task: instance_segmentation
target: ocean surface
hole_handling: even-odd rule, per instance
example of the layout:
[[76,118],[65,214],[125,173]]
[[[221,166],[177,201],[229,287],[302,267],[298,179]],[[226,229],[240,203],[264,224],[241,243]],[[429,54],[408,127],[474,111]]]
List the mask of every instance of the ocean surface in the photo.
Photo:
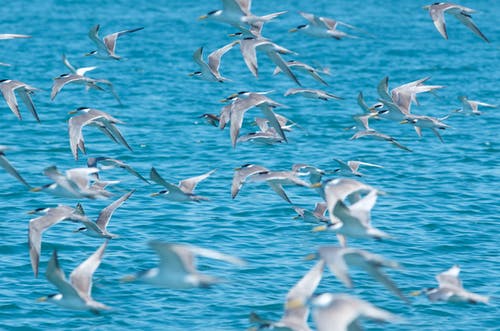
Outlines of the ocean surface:
[[[451,127],[441,132],[444,144],[428,129],[420,139],[411,126],[383,120],[372,125],[412,149],[411,154],[384,141],[367,139],[349,140],[353,132],[343,129],[354,124],[352,116],[362,112],[355,100],[361,90],[369,105],[377,101],[376,85],[387,75],[390,88],[431,75],[429,84],[446,86],[432,94],[419,95],[420,105],[413,105],[412,113],[443,117],[460,107],[459,95],[493,104],[500,104],[499,0],[461,1],[462,5],[475,8],[474,21],[492,43],[483,41],[450,15],[446,15],[449,40],[442,39],[420,1],[254,1],[252,12],[259,15],[285,10],[289,12],[264,26],[263,35],[298,54],[286,56],[329,71],[330,75],[323,75],[330,85],[326,87],[298,71],[297,76],[304,86],[326,90],[344,98],[327,102],[298,96],[283,97],[285,90],[297,86],[283,74],[273,76],[274,64],[260,53],[258,80],[247,70],[237,46],[222,58],[221,73],[232,81],[221,83],[202,81],[187,75],[199,69],[192,59],[193,52],[202,45],[206,54],[230,42],[233,29],[221,23],[196,20],[199,16],[222,6],[220,1],[169,0],[149,1],[83,1],[10,1],[0,7],[0,33],[29,34],[32,39],[0,40],[0,61],[12,65],[0,68],[1,78],[19,80],[40,89],[32,96],[42,123],[37,123],[21,103],[22,122],[18,120],[0,98],[0,144],[11,147],[5,155],[32,187],[49,183],[42,170],[52,164],[63,170],[86,166],[85,154],[76,162],[71,155],[67,130],[68,112],[82,105],[106,111],[125,123],[118,125],[134,152],[116,144],[95,128],[84,128],[87,156],[107,156],[122,160],[147,177],[152,166],[172,183],[217,168],[216,172],[198,186],[196,192],[211,199],[200,203],[178,203],[149,195],[162,189],[158,184],[148,185],[119,168],[100,171],[102,179],[122,181],[110,188],[116,198],[133,188],[137,192],[115,212],[107,230],[121,237],[110,241],[102,262],[94,275],[93,298],[113,308],[100,314],[69,310],[35,299],[58,291],[43,275],[54,248],[67,275],[101,245],[102,240],[72,232],[78,225],[62,222],[44,233],[38,279],[31,270],[27,240],[30,209],[81,202],[92,219],[113,200],[72,200],[30,191],[0,168],[0,330],[244,330],[252,325],[247,318],[252,311],[268,319],[279,320],[286,293],[315,263],[303,259],[322,245],[338,245],[334,232],[312,233],[313,224],[294,218],[296,212],[265,184],[247,183],[233,201],[229,192],[234,168],[251,162],[275,170],[286,170],[296,163],[307,163],[329,171],[338,168],[334,158],[375,163],[384,167],[361,169],[365,176],[357,179],[386,192],[372,209],[373,224],[393,237],[385,241],[350,239],[349,244],[402,263],[403,269],[386,271],[405,294],[436,285],[435,275],[458,263],[465,289],[492,297],[489,305],[430,303],[425,296],[409,297],[413,305],[407,305],[361,270],[350,271],[356,286],[349,290],[327,270],[317,292],[348,293],[401,316],[404,321],[394,324],[362,323],[369,330],[498,330],[500,323],[500,253],[499,242],[500,117],[497,109],[484,108],[481,116],[453,113],[445,122]],[[279,112],[300,125],[287,134],[288,143],[269,145],[242,143],[232,148],[227,127],[223,132],[198,118],[203,113],[218,113],[222,106],[219,100],[241,90],[273,92],[267,96],[288,106]],[[225,279],[211,288],[184,290],[162,289],[145,284],[119,282],[123,276],[154,267],[159,259],[146,243],[151,240],[192,244],[237,256],[248,262],[243,268],[204,258],[197,260],[200,271]],[[68,71],[60,59],[64,53],[76,67],[99,66],[87,75],[112,81],[123,103],[119,105],[111,94],[69,84],[51,101],[52,79]],[[361,38],[317,39],[287,30],[305,22],[298,10],[334,18],[369,32],[348,30]],[[101,24],[101,35],[141,26],[145,29],[119,38],[116,51],[123,61],[104,60],[82,56],[95,48],[87,33],[94,24]],[[293,204],[310,210],[321,198],[312,190],[302,187],[285,187]],[[242,134],[252,131],[251,121],[261,113],[255,109],[247,112]]]

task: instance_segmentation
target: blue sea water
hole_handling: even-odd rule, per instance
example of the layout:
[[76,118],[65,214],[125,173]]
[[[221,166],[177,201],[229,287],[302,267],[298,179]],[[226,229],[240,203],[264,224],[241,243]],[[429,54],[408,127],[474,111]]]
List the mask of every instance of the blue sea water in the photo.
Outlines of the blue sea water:
[[[38,124],[21,104],[24,121],[18,121],[1,99],[0,144],[10,146],[6,156],[29,183],[35,186],[48,183],[42,169],[53,164],[64,170],[85,165],[85,156],[74,162],[70,152],[67,131],[68,111],[83,105],[107,111],[125,123],[119,126],[134,152],[114,143],[95,129],[84,129],[88,156],[107,156],[121,159],[146,176],[153,165],[164,178],[173,182],[217,168],[216,172],[196,189],[210,201],[181,204],[149,196],[162,188],[146,184],[119,169],[102,171],[103,178],[122,180],[111,189],[117,197],[131,188],[138,190],[113,216],[108,230],[121,236],[110,242],[102,263],[94,275],[93,298],[114,308],[100,315],[63,309],[35,299],[57,291],[44,277],[45,266],[55,248],[67,274],[101,245],[101,240],[73,233],[74,224],[60,224],[44,233],[39,278],[34,278],[29,261],[27,233],[30,209],[61,204],[74,205],[79,201],[30,192],[6,172],[0,170],[0,239],[0,330],[121,330],[242,330],[251,326],[247,318],[252,310],[269,319],[280,319],[287,290],[314,264],[302,258],[320,245],[337,244],[333,232],[312,233],[312,224],[293,219],[294,210],[265,185],[247,184],[233,201],[229,193],[234,168],[246,163],[260,164],[274,170],[287,170],[295,163],[308,163],[327,170],[337,167],[334,158],[363,160],[385,167],[364,169],[365,177],[357,179],[386,192],[372,210],[373,224],[394,237],[385,241],[349,240],[350,244],[401,262],[403,269],[386,271],[404,293],[436,285],[435,275],[458,263],[465,288],[491,297],[490,305],[431,303],[424,297],[411,298],[413,305],[406,305],[359,269],[351,271],[356,287],[348,290],[327,271],[317,291],[352,294],[403,317],[402,323],[381,325],[365,321],[368,330],[499,330],[500,318],[499,216],[499,109],[485,109],[481,116],[452,115],[446,122],[452,127],[442,133],[444,144],[428,130],[419,139],[411,127],[387,122],[374,123],[375,128],[392,135],[414,151],[409,153],[384,142],[366,139],[349,141],[352,116],[361,112],[355,98],[361,90],[369,103],[377,101],[376,85],[387,75],[391,88],[429,75],[431,84],[446,86],[435,95],[422,95],[412,112],[441,117],[460,107],[458,95],[494,104],[499,104],[500,59],[498,42],[500,2],[483,0],[460,2],[477,10],[473,20],[492,43],[485,43],[451,16],[447,17],[449,40],[444,40],[435,29],[422,1],[254,1],[252,9],[258,15],[284,10],[289,12],[264,27],[264,35],[298,55],[286,57],[329,69],[328,88],[299,73],[303,86],[324,89],[345,99],[329,102],[282,95],[295,84],[282,74],[272,77],[273,64],[260,53],[258,80],[251,75],[236,48],[224,56],[220,72],[233,81],[220,84],[196,80],[187,74],[198,69],[191,56],[200,45],[207,53],[229,42],[232,28],[215,22],[197,21],[197,17],[221,6],[219,1],[168,0],[160,1],[11,1],[0,7],[0,33],[22,33],[34,36],[27,40],[1,40],[0,60],[13,66],[0,68],[1,78],[20,80],[40,89],[32,96],[42,121]],[[248,143],[232,148],[228,134],[204,123],[199,114],[220,112],[220,99],[240,90],[275,91],[269,96],[289,107],[280,112],[301,125],[288,134],[289,143],[267,146]],[[121,277],[156,265],[157,258],[146,242],[153,239],[198,245],[238,256],[248,261],[244,268],[200,258],[199,269],[226,281],[209,289],[175,290],[155,288],[146,284],[120,282]],[[338,19],[368,31],[374,37],[338,40],[315,39],[286,31],[304,22],[298,10]],[[99,66],[88,76],[112,80],[124,105],[118,105],[111,94],[85,90],[82,86],[68,84],[52,102],[49,97],[53,78],[67,71],[60,58],[64,52],[76,67]],[[82,56],[94,47],[86,33],[93,24],[101,24],[101,35],[142,25],[145,29],[118,39],[117,51],[124,61],[107,61]],[[294,204],[310,209],[320,198],[311,190],[293,186],[286,189]],[[96,216],[109,200],[81,201],[87,213]],[[247,112],[246,133],[257,110]]]

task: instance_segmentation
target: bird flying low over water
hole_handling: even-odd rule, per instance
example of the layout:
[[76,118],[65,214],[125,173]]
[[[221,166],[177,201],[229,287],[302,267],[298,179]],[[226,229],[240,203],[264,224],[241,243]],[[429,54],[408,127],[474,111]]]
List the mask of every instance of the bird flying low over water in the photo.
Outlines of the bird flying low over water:
[[396,322],[401,320],[399,317],[385,310],[378,308],[366,301],[344,294],[323,293],[312,296],[308,301],[303,301],[295,300],[288,303],[288,309],[303,307],[307,305],[311,306],[313,318],[317,331],[345,331],[362,330],[359,321],[361,317],[365,317],[371,319],[382,322]]
[[151,194],[151,196],[161,196],[169,200],[180,202],[193,201],[199,202],[202,200],[208,200],[208,198],[193,194],[194,190],[199,182],[207,178],[216,171],[215,169],[208,172],[204,174],[186,179],[180,181],[178,185],[173,184],[166,181],[162,178],[154,167],[150,170],[150,179],[156,183],[165,187],[167,189]]
[[94,66],[90,67],[78,68],[73,67],[65,55],[63,53],[63,62],[67,68],[72,72],[70,73],[63,74],[53,79],[54,81],[51,92],[51,100],[54,100],[56,96],[63,87],[68,84],[71,83],[83,84],[87,90],[92,88],[97,90],[104,91],[104,89],[97,84],[104,84],[108,86],[109,90],[120,104],[122,104],[111,82],[107,80],[103,79],[95,79],[85,76],[86,71],[87,72],[98,68]]
[[92,283],[92,278],[94,273],[101,263],[102,257],[107,246],[107,240],[88,258],[72,271],[69,282],[65,276],[64,271],[60,268],[57,253],[54,249],[53,254],[47,265],[46,274],[47,280],[57,287],[59,293],[37,299],[39,302],[44,301],[52,302],[62,307],[75,310],[89,310],[97,315],[100,310],[106,310],[110,309],[108,306],[96,301],[91,297]]
[[[149,180],[144,177],[129,165],[122,161],[117,159],[106,157],[88,157],[87,160],[87,166],[90,168],[94,167],[98,167],[98,164],[102,164],[101,169],[120,168],[125,170],[136,177],[149,184]],[[98,173],[95,173],[96,178],[99,179]]]
[[480,303],[488,304],[489,300],[489,297],[470,292],[464,289],[462,282],[459,278],[460,268],[458,265],[454,265],[449,269],[437,275],[436,279],[438,282],[438,288],[427,288],[420,291],[413,292],[412,295],[418,295],[422,293],[426,294],[429,300],[433,302],[438,301],[457,302]]
[[444,14],[447,13],[451,14],[483,40],[489,42],[488,38],[483,34],[473,22],[471,14],[476,12],[475,10],[466,7],[451,3],[436,2],[436,3],[422,7],[427,10],[428,10],[431,17],[436,28],[443,37],[443,38],[448,39],[448,36],[445,23],[445,19]]
[[111,139],[117,143],[121,144],[131,151],[132,149],[126,141],[118,129],[115,124],[119,124],[124,123],[105,112],[99,110],[86,107],[80,107],[70,112],[71,114],[78,113],[82,115],[74,116],[68,120],[68,127],[70,143],[70,147],[75,160],[78,160],[78,148],[84,153],[86,153],[82,131],[83,127],[89,125],[97,127]]
[[[74,232],[81,232],[86,235],[91,237],[111,239],[119,237],[118,236],[107,231],[107,226],[115,210],[121,206],[125,201],[129,199],[131,195],[135,192],[135,189],[125,194],[115,201],[103,209],[102,209],[97,218],[95,222],[92,221],[87,218],[76,220],[84,226],[79,228]],[[83,215],[83,209],[80,205],[80,210]]]
[[38,89],[24,83],[16,80],[6,79],[2,79],[0,82],[0,91],[12,112],[17,116],[19,120],[22,120],[22,117],[20,113],[15,92],[19,95],[26,106],[31,113],[38,122],[40,122],[39,117],[35,109],[35,107],[31,98],[31,94],[38,90]]
[[251,0],[222,0],[223,9],[215,10],[209,12],[205,15],[199,17],[200,20],[204,19],[217,21],[229,24],[237,28],[241,28],[245,29],[249,26],[252,26],[256,24],[267,22],[287,12],[285,11],[278,12],[261,16],[257,16],[251,13]]
[[190,76],[198,77],[204,80],[209,81],[214,81],[223,82],[229,79],[222,76],[219,71],[222,56],[231,49],[238,43],[238,41],[234,41],[216,50],[209,54],[208,58],[208,62],[203,61],[202,56],[203,51],[203,47],[198,48],[193,55],[193,59],[200,67],[200,71],[196,71],[190,74]]
[[331,99],[341,100],[343,98],[335,95],[329,92],[323,91],[324,90],[305,88],[290,88],[285,92],[284,96],[295,95],[301,95],[308,98],[317,99],[327,101]]
[[[299,71],[301,71],[310,75],[316,80],[323,84],[328,86],[329,85],[319,74],[319,73],[326,74],[330,75],[329,74],[328,70],[322,70],[316,69],[306,64],[299,61],[294,60],[286,61],[286,65],[290,68],[296,69]],[[272,75],[275,75],[283,71],[281,69],[278,65],[275,69]]]
[[42,212],[46,213],[44,215],[34,218],[29,221],[28,232],[28,238],[29,252],[32,268],[36,278],[38,275],[39,263],[42,239],[43,232],[52,226],[60,222],[65,220],[78,221],[87,220],[86,216],[81,213],[79,209],[63,205],[52,208],[41,208],[28,212],[31,214]]
[[323,38],[333,38],[339,40],[343,38],[359,38],[348,34],[338,29],[339,26],[343,26],[352,29],[358,29],[353,26],[339,21],[338,21],[324,17],[317,16],[313,14],[303,12],[299,12],[300,15],[306,19],[310,23],[300,25],[288,31],[290,32],[302,32],[314,37]]
[[244,261],[236,257],[213,250],[199,247],[193,245],[168,243],[159,241],[150,241],[149,245],[158,255],[160,259],[158,267],[146,270],[133,275],[123,277],[122,281],[130,282],[137,280],[156,286],[161,287],[177,289],[184,289],[198,287],[207,288],[219,282],[219,278],[201,273],[196,269],[196,256],[200,256],[223,261],[237,265],[245,265]]
[[382,284],[397,296],[407,303],[409,303],[409,301],[389,277],[382,272],[382,267],[397,268],[401,268],[398,263],[388,260],[379,255],[374,254],[364,250],[347,247],[325,246],[321,246],[316,253],[308,255],[306,259],[318,258],[323,260],[333,274],[346,286],[350,288],[354,286],[349,273],[349,267],[355,266],[363,269],[371,276]]
[[270,330],[297,331],[311,331],[308,325],[308,319],[310,311],[309,306],[300,304],[295,305],[296,302],[301,303],[306,302],[312,297],[322,278],[325,262],[320,260],[290,289],[286,296],[285,303],[285,310],[283,315],[279,321],[275,322],[262,319],[260,316],[253,312],[250,314],[250,322],[253,323],[259,324],[259,328],[252,328],[248,331],[257,331],[266,328]]
[[100,28],[99,23],[91,28],[88,34],[89,38],[94,42],[97,47],[97,50],[92,51],[86,54],[86,56],[95,56],[102,59],[109,59],[120,60],[121,58],[120,56],[116,55],[115,51],[117,39],[121,36],[130,33],[145,29],[142,27],[126,30],[121,31],[106,35],[102,40],[98,35]]
[[471,112],[471,113],[476,115],[480,115],[481,113],[479,110],[479,106],[490,108],[497,108],[497,105],[490,104],[478,101],[470,100],[465,96],[459,96],[459,99],[462,103],[462,107],[459,109],[455,111],[458,112]]
[[53,195],[66,198],[87,198],[92,199],[107,198],[113,194],[105,190],[105,186],[109,183],[105,182],[95,181],[92,185],[90,182],[90,175],[94,174],[100,170],[96,168],[74,168],[65,171],[65,174],[60,173],[56,166],[51,166],[44,169],[44,174],[53,180],[53,182],[39,187],[35,187],[29,190],[33,192],[44,191]]

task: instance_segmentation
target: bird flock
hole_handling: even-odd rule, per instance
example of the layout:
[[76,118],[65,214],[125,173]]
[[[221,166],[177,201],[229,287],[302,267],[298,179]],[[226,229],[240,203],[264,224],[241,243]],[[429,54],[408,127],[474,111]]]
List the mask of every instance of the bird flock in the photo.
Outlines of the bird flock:
[[[405,294],[392,279],[383,272],[383,268],[402,269],[401,264],[366,250],[350,246],[350,239],[377,240],[392,239],[391,234],[373,225],[371,215],[378,199],[387,195],[382,185],[375,187],[364,183],[361,178],[371,169],[385,166],[358,160],[335,159],[337,165],[331,169],[321,169],[312,164],[295,163],[291,169],[273,170],[258,164],[244,164],[235,169],[232,181],[225,186],[232,199],[236,199],[241,191],[263,183],[272,189],[296,214],[295,218],[311,225],[312,232],[331,231],[336,235],[339,244],[319,247],[304,259],[318,261],[284,296],[284,314],[278,322],[261,318],[258,312],[250,312],[249,322],[254,330],[272,329],[298,331],[310,330],[310,323],[319,331],[360,330],[360,317],[387,322],[404,322],[404,318],[337,289],[324,293],[315,292],[328,269],[347,289],[359,284],[348,274],[351,267],[360,268],[405,304],[412,305],[411,297],[424,293],[432,301],[488,303],[488,297],[467,291],[459,278],[460,266],[443,266],[444,271],[436,276],[438,286]],[[92,298],[92,276],[103,259],[109,240],[120,240],[119,236],[109,232],[107,228],[113,214],[129,199],[133,199],[136,189],[131,189],[116,199],[113,188],[119,181],[105,180],[107,168],[121,168],[151,190],[150,196],[187,204],[203,203],[211,198],[195,194],[196,186],[217,172],[216,165],[207,165],[207,172],[182,180],[177,184],[167,181],[153,165],[148,176],[144,176],[123,161],[112,157],[88,155],[83,131],[95,127],[116,144],[133,153],[133,147],[118,128],[127,124],[107,111],[75,105],[67,122],[68,146],[67,156],[77,161],[85,154],[87,166],[60,171],[56,165],[47,165],[43,172],[52,182],[41,186],[31,186],[7,159],[9,147],[0,145],[0,165],[31,192],[43,192],[57,199],[74,199],[75,204],[71,206],[56,202],[57,206],[39,208],[28,213],[41,215],[31,219],[27,225],[29,256],[34,276],[38,277],[40,267],[59,292],[38,299],[53,302],[67,309],[88,310],[94,313],[114,309],[105,304],[105,298]],[[276,66],[273,75],[284,74],[293,86],[282,94],[292,102],[294,98],[311,98],[320,106],[325,102],[347,101],[342,97],[328,90],[304,87],[305,76],[329,90],[329,70],[308,65],[306,53],[297,60],[298,54],[264,36],[264,27],[275,20],[283,20],[294,12],[281,11],[259,16],[252,13],[250,0],[222,0],[222,9],[212,11],[199,18],[231,26],[236,32],[228,36],[213,36],[231,38],[227,44],[213,51],[204,59],[204,47],[200,47],[193,52],[193,62],[200,67],[188,76],[215,84],[224,83],[229,90],[237,77],[226,77],[220,72],[224,56],[238,45],[244,63],[253,76],[259,77],[258,59],[272,62]],[[372,89],[375,103],[366,102],[363,92],[359,92],[356,102],[360,109],[348,130],[355,131],[350,140],[373,139],[389,143],[386,148],[397,148],[402,153],[412,153],[411,146],[404,145],[395,138],[372,127],[387,124],[404,124],[412,126],[418,137],[431,131],[441,143],[447,142],[440,132],[452,127],[447,121],[458,113],[481,115],[480,107],[495,108],[493,103],[470,100],[468,96],[457,96],[460,106],[439,118],[415,113],[411,106],[420,106],[417,97],[421,92],[437,95],[443,87],[436,76],[430,85],[431,77],[412,77],[409,82],[390,88],[389,77],[381,77],[380,83]],[[274,91],[228,91],[221,101],[224,105],[218,113],[199,114],[209,125],[214,126],[213,135],[222,134],[229,123],[228,146],[236,150],[240,144],[254,143],[255,148],[279,148],[279,144],[294,144],[286,137],[294,130],[304,129],[302,124],[289,119],[288,106],[271,98]],[[122,277],[121,283],[142,282],[154,287],[181,289],[216,286],[222,279],[199,271],[195,263],[196,256],[219,260],[242,268],[248,263],[237,256],[216,251],[217,242],[211,248],[152,239],[148,245],[159,257],[159,266]],[[54,78],[49,100],[54,100],[68,84],[79,84],[90,90],[109,95],[121,106],[122,102],[111,80],[85,76],[105,61],[127,61],[120,55],[118,44],[147,32],[147,26],[133,28],[99,37],[100,25],[95,25],[87,32],[96,49],[84,55],[96,58],[96,66],[77,68],[70,63],[66,54],[61,54],[62,62],[69,72]],[[102,239],[103,243],[72,271],[68,281],[57,257],[61,252],[44,250],[42,236],[45,231],[55,231],[59,222],[75,222],[75,232]],[[374,36],[364,29],[333,19],[299,11],[304,23],[289,30],[319,41],[335,43],[347,38],[355,40],[370,39]],[[0,89],[7,106],[18,120],[22,120],[25,107],[38,122],[43,121],[43,114],[38,114],[32,95],[44,92],[16,79],[2,79]],[[448,39],[445,17],[452,15],[485,42],[490,42],[472,20],[473,9],[450,3],[436,3],[425,7],[442,38]],[[292,186],[316,194],[317,200],[311,202],[309,209],[295,205],[285,188]],[[82,207],[96,199],[114,199],[93,221]],[[17,34],[0,34],[0,39],[26,39],[32,36]],[[252,123],[244,118],[255,108],[259,109]],[[242,129],[249,129],[252,124],[258,131],[242,134]],[[20,108],[17,97],[24,103]],[[313,322],[309,321],[310,309]]]

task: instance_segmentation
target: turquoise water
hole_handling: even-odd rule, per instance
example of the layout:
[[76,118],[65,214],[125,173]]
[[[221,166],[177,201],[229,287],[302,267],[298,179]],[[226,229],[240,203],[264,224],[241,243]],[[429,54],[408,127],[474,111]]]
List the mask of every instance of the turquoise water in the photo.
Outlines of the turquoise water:
[[[230,185],[234,167],[253,162],[275,170],[289,169],[294,163],[308,163],[324,169],[336,168],[333,158],[361,160],[385,166],[364,170],[362,181],[389,193],[380,197],[372,212],[374,224],[394,237],[383,241],[351,240],[351,244],[402,263],[404,270],[387,272],[405,293],[437,284],[433,276],[459,263],[465,288],[492,297],[490,305],[431,304],[425,297],[412,298],[413,305],[407,306],[360,270],[351,272],[357,286],[349,290],[327,272],[317,292],[340,292],[355,295],[405,318],[404,323],[379,325],[366,321],[365,326],[371,330],[496,330],[500,324],[498,299],[500,272],[498,241],[499,123],[498,109],[485,109],[481,116],[452,115],[446,122],[452,127],[443,132],[444,145],[428,130],[420,140],[411,127],[382,121],[373,125],[414,150],[410,154],[384,142],[368,140],[348,141],[353,132],[343,130],[360,110],[356,103],[357,93],[362,90],[369,104],[377,100],[376,85],[386,75],[392,87],[430,75],[432,84],[447,86],[436,95],[423,95],[412,112],[441,117],[460,106],[457,96],[467,94],[470,99],[499,104],[498,1],[465,1],[460,4],[479,10],[473,20],[492,42],[488,45],[452,17],[447,17],[449,41],[442,39],[420,1],[352,1],[333,4],[329,1],[253,1],[254,14],[285,10],[290,12],[265,26],[264,35],[298,53],[297,60],[330,69],[331,76],[325,76],[331,87],[325,88],[307,76],[297,74],[304,86],[325,89],[345,99],[327,102],[297,97],[283,97],[283,93],[295,84],[283,75],[272,76],[273,66],[265,56],[259,55],[259,80],[250,75],[236,48],[224,57],[220,72],[234,81],[222,84],[195,80],[187,74],[198,69],[191,57],[195,49],[204,45],[206,53],[229,42],[232,29],[221,24],[197,21],[197,17],[221,6],[219,1],[44,1],[13,1],[1,7],[0,33],[22,33],[34,36],[28,40],[1,40],[0,60],[13,66],[0,68],[2,78],[17,79],[40,89],[33,98],[42,122],[37,124],[21,104],[24,121],[18,121],[1,99],[0,144],[11,146],[6,156],[32,186],[48,183],[42,172],[45,167],[56,164],[62,170],[85,165],[85,156],[77,162],[72,159],[67,136],[68,111],[83,105],[103,110],[124,121],[121,130],[134,151],[130,152],[92,128],[84,131],[89,156],[105,155],[123,160],[146,176],[153,165],[167,180],[176,181],[217,168],[217,172],[198,186],[197,192],[211,199],[202,203],[181,204],[148,196],[161,188],[157,185],[148,186],[120,169],[104,171],[104,178],[123,181],[111,189],[118,196],[132,187],[138,190],[114,215],[108,230],[121,236],[110,242],[103,261],[94,276],[93,298],[114,308],[98,316],[35,302],[38,297],[56,292],[43,275],[52,250],[57,248],[62,266],[67,274],[101,244],[101,240],[73,233],[74,224],[60,224],[44,233],[39,279],[32,276],[27,244],[28,211],[37,208],[78,202],[29,191],[4,171],[0,171],[2,219],[0,223],[0,329],[11,330],[75,329],[86,330],[148,329],[153,330],[241,330],[249,327],[248,316],[252,310],[267,318],[280,319],[285,292],[314,264],[302,258],[320,245],[336,244],[334,233],[311,233],[312,225],[293,219],[293,209],[265,185],[246,185],[235,200],[230,199]],[[304,127],[288,134],[289,143],[271,146],[243,144],[232,150],[228,133],[207,125],[196,116],[220,111],[220,99],[240,90],[274,90],[270,97],[290,107],[280,112]],[[243,268],[200,258],[199,269],[227,280],[211,289],[175,290],[159,289],[140,283],[120,283],[120,277],[156,265],[157,258],[146,244],[151,239],[194,244],[239,256],[249,263]],[[369,31],[375,38],[320,40],[286,31],[304,22],[297,10],[332,17]],[[67,85],[52,102],[49,97],[53,78],[67,71],[60,59],[64,52],[76,67],[99,66],[88,76],[112,80],[124,104],[119,106],[110,94],[88,91],[77,85]],[[141,26],[146,28],[118,40],[117,53],[127,59],[119,62],[83,57],[94,46],[87,36],[88,29],[99,22],[103,34]],[[310,190],[293,186],[286,191],[295,204],[310,209],[319,198]],[[87,213],[95,216],[109,201],[81,201]],[[260,112],[249,111],[248,122]]]

